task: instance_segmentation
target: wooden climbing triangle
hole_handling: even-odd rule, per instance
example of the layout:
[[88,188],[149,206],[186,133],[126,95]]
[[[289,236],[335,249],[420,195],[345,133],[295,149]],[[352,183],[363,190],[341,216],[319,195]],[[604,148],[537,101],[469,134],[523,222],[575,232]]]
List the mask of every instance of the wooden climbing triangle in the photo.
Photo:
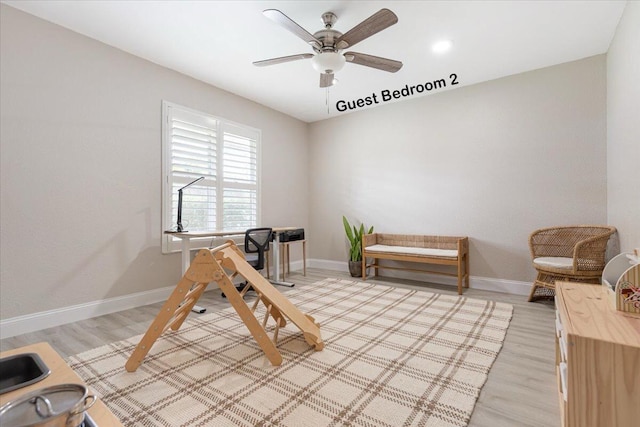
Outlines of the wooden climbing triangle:
[[[310,315],[304,314],[283,295],[265,278],[246,261],[244,255],[237,247],[233,241],[229,240],[224,244],[211,250],[203,249],[199,251],[194,260],[129,358],[124,368],[130,372],[136,371],[157,339],[169,329],[178,330],[210,282],[216,282],[240,317],[272,365],[281,365],[282,357],[277,348],[277,337],[280,328],[285,326],[287,318],[300,329],[307,343],[314,347],[317,352],[325,347],[320,334],[319,326]],[[251,308],[242,297],[252,287],[258,296]],[[242,276],[248,283],[240,293],[233,284],[233,279]],[[261,323],[255,316],[256,308],[261,301],[267,309]],[[276,321],[272,340],[268,335],[265,328],[270,317]]]

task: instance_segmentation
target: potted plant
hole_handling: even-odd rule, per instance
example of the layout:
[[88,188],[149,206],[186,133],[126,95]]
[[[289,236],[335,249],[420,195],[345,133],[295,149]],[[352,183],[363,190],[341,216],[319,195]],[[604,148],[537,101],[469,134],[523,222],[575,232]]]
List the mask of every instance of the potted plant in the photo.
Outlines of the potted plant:
[[343,223],[346,235],[350,243],[349,256],[349,270],[352,277],[362,277],[362,239],[363,235],[373,233],[373,226],[365,233],[366,228],[362,223],[359,228],[350,225],[346,217],[343,215]]

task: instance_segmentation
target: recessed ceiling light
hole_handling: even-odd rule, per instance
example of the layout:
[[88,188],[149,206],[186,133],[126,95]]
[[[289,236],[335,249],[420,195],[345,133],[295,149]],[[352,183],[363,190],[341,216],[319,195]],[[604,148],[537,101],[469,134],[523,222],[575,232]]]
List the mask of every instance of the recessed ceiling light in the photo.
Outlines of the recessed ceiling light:
[[442,40],[438,42],[437,42],[432,45],[432,48],[433,52],[438,53],[442,53],[448,51],[452,46],[452,42],[449,40]]

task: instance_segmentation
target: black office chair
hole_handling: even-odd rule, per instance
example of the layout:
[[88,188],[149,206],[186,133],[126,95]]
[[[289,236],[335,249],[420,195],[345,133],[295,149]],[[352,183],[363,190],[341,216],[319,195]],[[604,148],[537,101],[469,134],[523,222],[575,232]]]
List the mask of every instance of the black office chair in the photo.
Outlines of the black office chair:
[[[265,228],[259,228],[247,229],[245,233],[244,249],[246,261],[255,269],[259,271],[263,270],[265,266],[265,252],[269,250],[269,245],[273,238],[273,232],[272,228],[263,227]],[[235,287],[239,292],[243,291],[247,284],[246,281],[245,283]],[[226,297],[223,292],[222,296]]]
[[259,271],[263,270],[265,266],[265,252],[269,250],[269,245],[273,238],[273,232],[272,228],[268,228],[255,228],[246,230],[245,235],[244,250],[247,255],[246,258],[247,262],[255,269]]

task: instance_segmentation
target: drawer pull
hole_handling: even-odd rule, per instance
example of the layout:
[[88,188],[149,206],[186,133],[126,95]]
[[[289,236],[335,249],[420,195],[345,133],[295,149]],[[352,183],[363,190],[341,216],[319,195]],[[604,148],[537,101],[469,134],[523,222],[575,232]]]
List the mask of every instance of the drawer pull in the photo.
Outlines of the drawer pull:
[[560,375],[562,391],[564,401],[567,401],[567,363],[563,362],[562,361],[559,365],[560,371]]

